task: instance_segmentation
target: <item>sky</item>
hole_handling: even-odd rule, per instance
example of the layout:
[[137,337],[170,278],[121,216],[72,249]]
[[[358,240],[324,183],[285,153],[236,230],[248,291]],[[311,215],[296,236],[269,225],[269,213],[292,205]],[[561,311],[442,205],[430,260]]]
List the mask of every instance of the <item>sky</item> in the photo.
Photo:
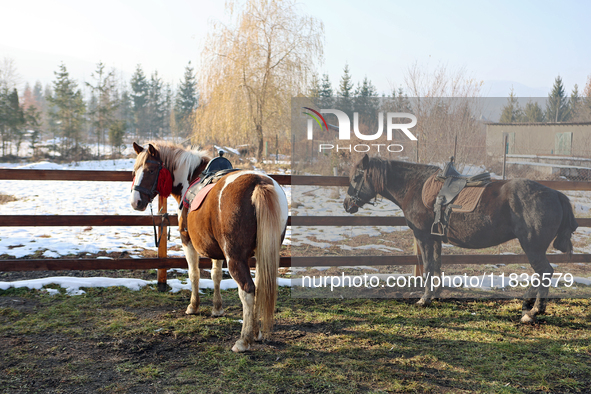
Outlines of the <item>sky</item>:
[[[519,97],[547,96],[557,75],[561,76],[568,92],[578,83],[580,92],[591,74],[591,25],[587,19],[591,9],[591,2],[583,1],[429,1],[396,1],[302,0],[298,2],[301,12],[311,15],[323,22],[325,31],[324,62],[319,68],[320,74],[328,73],[334,87],[338,84],[344,65],[348,63],[354,81],[361,81],[366,75],[381,93],[389,93],[393,87],[403,86],[406,72],[415,63],[428,72],[443,64],[451,71],[462,68],[473,78],[484,83],[483,94],[490,97],[507,96],[512,85]],[[2,0],[3,20],[0,24],[0,59],[7,57],[14,60],[22,81],[49,83],[62,60],[77,82],[91,81],[91,74],[99,60],[116,69],[127,80],[139,63],[148,75],[156,70],[165,81],[177,84],[188,62],[198,67],[201,49],[214,21],[228,22],[224,1],[186,0],[106,0],[99,2],[72,0],[21,0],[17,2]]]

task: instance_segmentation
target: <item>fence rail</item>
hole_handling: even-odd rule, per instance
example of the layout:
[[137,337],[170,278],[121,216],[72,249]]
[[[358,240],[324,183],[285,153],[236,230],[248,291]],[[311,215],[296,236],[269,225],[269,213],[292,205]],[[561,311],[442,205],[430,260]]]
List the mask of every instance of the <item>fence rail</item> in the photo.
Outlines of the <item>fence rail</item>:
[[[10,259],[0,260],[0,271],[73,270],[131,269],[159,269],[159,284],[166,281],[166,269],[188,267],[185,258],[166,257],[166,249],[159,251],[159,258],[85,259]],[[0,215],[0,227],[55,226],[152,226],[152,217],[145,215]],[[103,181],[132,182],[132,172],[122,171],[41,170],[15,169],[0,169],[0,180],[63,181]],[[281,267],[346,266],[360,265],[360,259],[364,265],[372,266],[381,265],[404,265],[417,266],[417,255],[389,255],[387,256],[334,256],[282,257],[280,263]],[[300,226],[403,226],[407,224],[404,217],[323,216],[301,216],[289,218],[288,224]],[[442,264],[522,264],[528,262],[526,255],[442,255]],[[284,185],[333,186],[348,186],[348,178],[336,176],[310,176],[270,175],[279,183]],[[591,182],[549,181],[540,181],[540,183],[557,190],[591,191]],[[547,256],[551,263],[591,263],[591,254],[551,254]],[[591,218],[576,218],[581,227],[591,227]],[[167,225],[174,226],[178,224],[177,215],[169,215]],[[200,268],[211,268],[211,261],[204,257],[200,262]],[[157,226],[163,220],[159,215],[154,217]],[[251,258],[250,265],[254,267],[255,260]],[[165,201],[160,201],[160,205],[165,205]]]

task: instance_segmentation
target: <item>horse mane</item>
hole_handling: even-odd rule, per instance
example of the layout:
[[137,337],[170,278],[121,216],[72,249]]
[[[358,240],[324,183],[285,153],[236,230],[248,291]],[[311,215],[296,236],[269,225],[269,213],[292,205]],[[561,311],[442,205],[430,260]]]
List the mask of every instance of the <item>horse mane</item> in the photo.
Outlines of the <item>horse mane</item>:
[[374,157],[369,160],[368,168],[366,170],[366,177],[368,177],[372,180],[373,186],[375,190],[385,190],[387,183],[387,177],[388,167],[389,161],[380,157]]
[[439,169],[436,166],[385,159],[381,157],[372,157],[369,161],[366,171],[366,177],[370,177],[376,191],[382,191],[387,189],[389,176],[394,176],[398,173],[407,172],[412,178],[421,179],[426,175],[430,175]]
[[[207,151],[196,149],[185,149],[182,145],[166,141],[151,141],[147,144],[153,145],[158,151],[164,166],[173,174],[174,174],[177,169],[187,169],[191,171],[198,167],[203,161],[210,161]],[[134,173],[141,166],[144,164],[147,156],[147,149],[138,155],[138,159],[135,164]]]

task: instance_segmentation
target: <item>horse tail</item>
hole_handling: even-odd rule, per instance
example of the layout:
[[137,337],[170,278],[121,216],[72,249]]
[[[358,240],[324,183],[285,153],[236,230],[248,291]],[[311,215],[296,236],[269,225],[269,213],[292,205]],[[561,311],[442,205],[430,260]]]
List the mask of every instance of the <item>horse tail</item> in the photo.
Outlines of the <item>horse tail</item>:
[[563,214],[561,223],[558,229],[556,238],[553,243],[553,247],[564,253],[572,253],[573,247],[571,240],[572,233],[578,228],[578,224],[575,218],[569,198],[562,193],[558,192]]
[[257,224],[257,241],[255,253],[256,263],[256,288],[255,305],[257,313],[261,320],[261,331],[266,338],[274,325],[274,313],[277,296],[277,276],[279,265],[282,229],[281,224],[281,209],[278,197],[273,184],[260,184],[255,187],[252,196],[252,202],[256,210]]

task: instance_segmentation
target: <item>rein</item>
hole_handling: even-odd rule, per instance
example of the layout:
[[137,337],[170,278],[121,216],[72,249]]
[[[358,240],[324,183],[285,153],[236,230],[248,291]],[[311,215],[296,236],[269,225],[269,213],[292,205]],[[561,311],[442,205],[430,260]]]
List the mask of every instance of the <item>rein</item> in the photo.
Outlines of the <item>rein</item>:
[[170,229],[169,214],[167,213],[162,214],[161,212],[157,215],[161,216],[161,222],[159,226],[160,232],[160,237],[157,236],[158,232],[157,231],[152,208],[152,204],[150,201],[150,208],[153,225],[154,233],[155,244],[157,248],[159,247],[162,237],[164,234],[163,230],[165,226],[168,226],[168,234],[167,238],[169,242],[170,240]]

